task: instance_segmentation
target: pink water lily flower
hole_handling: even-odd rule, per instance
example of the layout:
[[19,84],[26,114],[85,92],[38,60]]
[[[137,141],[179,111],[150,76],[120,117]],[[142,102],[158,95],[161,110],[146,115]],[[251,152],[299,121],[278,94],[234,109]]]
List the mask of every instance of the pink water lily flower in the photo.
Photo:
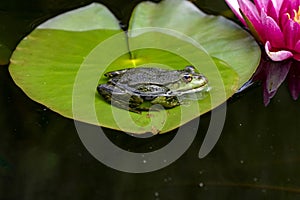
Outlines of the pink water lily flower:
[[225,0],[229,6],[242,23],[249,29],[256,39],[262,43],[268,56],[274,61],[280,61],[292,58],[295,60],[300,61],[300,0],[254,0],[254,4],[249,0]]

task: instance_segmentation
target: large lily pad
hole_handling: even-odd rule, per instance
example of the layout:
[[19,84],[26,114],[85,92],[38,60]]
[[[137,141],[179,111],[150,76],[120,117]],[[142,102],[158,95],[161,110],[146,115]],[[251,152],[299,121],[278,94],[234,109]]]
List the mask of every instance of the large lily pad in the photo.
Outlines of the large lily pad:
[[[206,15],[188,1],[176,0],[166,0],[158,4],[146,2],[138,5],[133,14],[130,23],[130,28],[127,34],[120,29],[117,21],[107,8],[102,5],[94,3],[83,8],[75,10],[57,17],[44,23],[21,42],[13,54],[9,70],[14,80],[30,98],[67,117],[93,124],[133,133],[158,132],[162,133],[174,129],[223,103],[228,98],[233,95],[240,86],[249,79],[256,68],[260,57],[260,52],[254,40],[244,31],[231,22],[220,17]],[[153,65],[166,68],[181,69],[190,63],[195,66],[209,78],[211,90],[209,95],[203,99],[189,102],[184,105],[168,110],[145,112],[138,114],[116,108],[105,102],[96,92],[96,85],[106,81],[103,77],[103,72],[130,67],[137,67],[145,65]]]

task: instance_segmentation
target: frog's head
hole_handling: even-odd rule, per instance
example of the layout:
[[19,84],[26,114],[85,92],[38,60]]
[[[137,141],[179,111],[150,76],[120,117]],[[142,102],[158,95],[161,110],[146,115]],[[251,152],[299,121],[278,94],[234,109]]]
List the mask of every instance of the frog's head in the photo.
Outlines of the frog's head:
[[200,89],[195,91],[200,91],[201,89],[202,88],[207,88],[208,82],[207,78],[203,75],[201,73],[195,72],[195,68],[192,66],[188,66],[183,70],[182,70],[177,81],[168,85],[168,87],[171,91],[176,92],[182,92],[184,93],[195,92],[194,88],[195,89]]

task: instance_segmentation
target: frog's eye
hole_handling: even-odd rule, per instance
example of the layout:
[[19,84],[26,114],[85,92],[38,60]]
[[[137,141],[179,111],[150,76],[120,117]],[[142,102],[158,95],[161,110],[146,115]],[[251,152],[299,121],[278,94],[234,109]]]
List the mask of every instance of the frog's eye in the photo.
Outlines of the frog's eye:
[[186,66],[185,69],[185,71],[192,73],[196,72],[195,71],[195,67],[193,66]]
[[184,82],[189,83],[187,82],[191,82],[193,78],[191,74],[187,74],[183,75],[183,78],[182,78]]

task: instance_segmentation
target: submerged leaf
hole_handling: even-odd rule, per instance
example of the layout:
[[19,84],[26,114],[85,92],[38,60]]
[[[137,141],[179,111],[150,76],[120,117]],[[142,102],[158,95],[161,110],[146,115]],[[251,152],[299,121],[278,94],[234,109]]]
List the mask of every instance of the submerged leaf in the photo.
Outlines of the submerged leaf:
[[[247,33],[229,21],[221,17],[207,16],[188,1],[177,1],[166,0],[158,4],[146,2],[139,4],[132,15],[128,36],[119,28],[117,19],[103,6],[95,3],[80,9],[64,14],[53,19],[40,26],[21,42],[13,54],[9,70],[14,80],[28,96],[64,116],[85,122],[128,132],[137,133],[143,133],[147,132],[158,133],[166,132],[176,128],[223,103],[228,98],[235,93],[240,86],[249,79],[256,67],[261,53],[255,42]],[[206,98],[167,110],[144,112],[138,114],[114,107],[104,101],[96,91],[97,84],[108,81],[103,76],[104,72],[131,67],[136,67],[148,65],[172,69],[182,69],[187,65],[193,65],[208,78],[211,89]]]

